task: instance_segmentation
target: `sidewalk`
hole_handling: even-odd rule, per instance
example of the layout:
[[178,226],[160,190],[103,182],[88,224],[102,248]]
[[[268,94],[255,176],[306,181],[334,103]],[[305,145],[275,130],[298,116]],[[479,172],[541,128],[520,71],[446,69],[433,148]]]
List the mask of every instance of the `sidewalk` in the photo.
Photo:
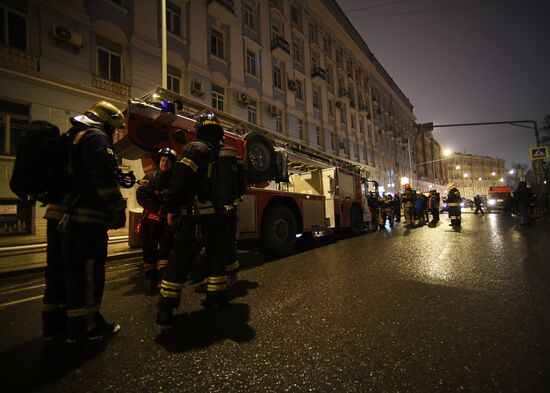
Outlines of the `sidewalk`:
[[[36,245],[21,247],[12,247],[0,248],[0,276],[9,275],[33,271],[38,271],[44,269],[46,265],[46,244],[38,244]],[[127,239],[119,239],[109,240],[107,262],[123,259],[141,257],[141,248],[130,248]]]

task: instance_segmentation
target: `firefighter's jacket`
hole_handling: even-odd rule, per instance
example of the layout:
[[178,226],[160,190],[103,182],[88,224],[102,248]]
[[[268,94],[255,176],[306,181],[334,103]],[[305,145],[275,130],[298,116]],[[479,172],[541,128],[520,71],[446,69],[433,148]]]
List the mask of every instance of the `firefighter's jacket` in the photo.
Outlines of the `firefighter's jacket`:
[[407,204],[409,206],[413,206],[415,202],[416,198],[415,199],[415,194],[412,189],[408,189],[404,191],[401,197],[401,201],[403,204],[403,205]]
[[136,192],[136,197],[139,204],[144,208],[143,219],[148,219],[158,221],[164,216],[166,197],[170,185],[170,181],[172,170],[165,172],[158,170],[153,173],[147,175],[140,181],[140,185]]
[[204,207],[212,206],[211,198],[208,194],[208,190],[212,188],[208,182],[211,177],[209,170],[212,158],[213,150],[213,146],[203,141],[198,140],[187,143],[183,149],[180,160],[176,161],[173,170],[169,189],[166,198],[166,213],[177,213],[181,207],[192,207],[196,198]]
[[95,225],[112,229],[123,227],[125,223],[125,215],[126,203],[121,194],[118,181],[117,170],[117,159],[114,153],[111,135],[96,127],[88,127],[69,131],[72,135],[69,156],[69,194],[64,198],[63,207],[67,212],[66,216],[68,220],[86,224]]

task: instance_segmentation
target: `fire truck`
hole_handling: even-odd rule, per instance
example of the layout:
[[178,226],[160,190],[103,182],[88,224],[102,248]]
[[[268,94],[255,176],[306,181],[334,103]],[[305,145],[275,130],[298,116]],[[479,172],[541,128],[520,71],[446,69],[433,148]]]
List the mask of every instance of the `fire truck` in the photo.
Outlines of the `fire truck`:
[[377,192],[378,185],[376,181],[368,179],[363,170],[352,163],[301,145],[290,139],[207,106],[197,101],[161,88],[157,89],[138,99],[130,99],[125,113],[127,127],[117,137],[115,148],[119,157],[133,160],[141,159],[145,174],[154,169],[152,157],[162,147],[171,147],[179,154],[184,145],[195,138],[195,117],[206,111],[214,112],[225,130],[224,143],[234,148],[243,159],[247,184],[247,191],[239,205],[239,242],[250,248],[260,246],[263,251],[275,257],[285,256],[293,253],[296,240],[299,236],[317,236],[344,231],[357,234],[370,224],[372,218],[367,202],[368,192]]

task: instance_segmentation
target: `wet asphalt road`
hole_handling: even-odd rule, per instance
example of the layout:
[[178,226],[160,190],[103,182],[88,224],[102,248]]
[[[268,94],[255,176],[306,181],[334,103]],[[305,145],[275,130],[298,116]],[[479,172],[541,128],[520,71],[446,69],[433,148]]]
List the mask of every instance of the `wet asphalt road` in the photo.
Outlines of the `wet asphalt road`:
[[[461,232],[452,232],[445,215],[437,228],[424,227],[407,230],[400,226],[347,239],[320,242],[291,257],[267,262],[257,254],[242,254],[242,269],[231,306],[219,312],[203,311],[199,304],[201,296],[193,291],[194,283],[184,290],[182,313],[172,328],[162,329],[154,324],[156,297],[147,295],[143,280],[132,264],[111,268],[102,310],[107,319],[121,323],[122,333],[105,343],[76,347],[61,343],[44,344],[40,339],[40,299],[0,307],[0,384],[2,391],[93,392],[283,392],[287,391],[396,392],[470,391],[475,392],[546,392],[550,391],[550,224],[538,223],[531,227],[519,227],[515,219],[496,214],[480,216],[465,213]],[[24,281],[5,283],[0,291],[0,303],[39,295],[42,289],[38,277],[29,275]]]

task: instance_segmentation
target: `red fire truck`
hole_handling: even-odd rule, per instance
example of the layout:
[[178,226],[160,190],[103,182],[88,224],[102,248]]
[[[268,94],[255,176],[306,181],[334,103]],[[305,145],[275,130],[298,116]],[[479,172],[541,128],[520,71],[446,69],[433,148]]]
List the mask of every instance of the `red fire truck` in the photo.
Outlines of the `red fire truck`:
[[151,155],[162,147],[171,146],[179,154],[184,144],[195,138],[194,117],[205,111],[211,111],[217,115],[225,131],[225,143],[235,148],[244,161],[248,189],[239,207],[239,239],[242,244],[260,245],[264,251],[273,256],[290,255],[293,251],[297,236],[311,234],[317,235],[343,231],[359,233],[371,222],[371,216],[366,197],[368,191],[376,191],[378,184],[366,178],[359,168],[351,163],[298,144],[289,139],[225,113],[206,106],[202,103],[158,87],[152,92],[139,99],[130,99],[126,112],[127,129],[119,134],[115,147],[120,158],[141,159],[145,173],[153,169]]

